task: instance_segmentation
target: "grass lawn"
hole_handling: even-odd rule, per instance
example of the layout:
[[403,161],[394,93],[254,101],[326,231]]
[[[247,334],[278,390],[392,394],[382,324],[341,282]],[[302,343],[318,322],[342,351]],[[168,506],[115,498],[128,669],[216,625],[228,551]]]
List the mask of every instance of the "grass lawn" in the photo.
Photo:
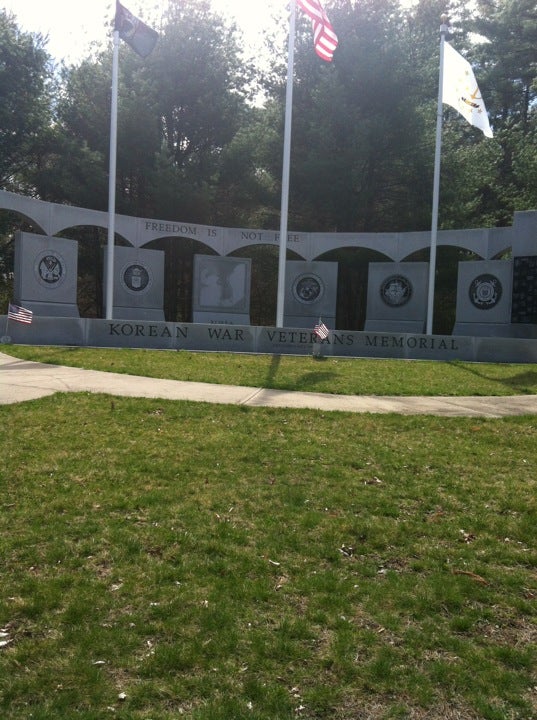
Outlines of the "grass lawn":
[[0,351],[28,360],[159,378],[241,385],[268,388],[359,395],[446,395],[451,396],[537,394],[537,366],[533,364],[484,364],[453,362],[361,359],[353,358],[325,358],[214,353],[201,353],[153,350],[17,346],[6,345],[0,347]]
[[[537,416],[489,419],[380,416],[224,406],[59,393],[36,401],[0,407],[2,446],[0,536],[3,584],[0,599],[0,716],[5,720],[177,720],[321,720],[478,720],[537,719],[537,511],[536,498]],[[109,369],[145,373],[158,357],[184,379],[186,357],[208,381],[227,377],[232,370],[219,368],[218,357],[143,351],[93,351]],[[535,391],[534,371],[527,367],[501,368],[448,364],[432,383],[439,389],[444,371],[478,389]],[[290,382],[290,373],[328,372],[337,378],[341,366],[301,359],[301,368],[282,358],[274,369],[273,382]],[[272,360],[253,370],[248,357],[219,358],[240,377],[269,377]],[[371,364],[353,361],[365,377],[343,375],[342,387],[376,388]],[[412,365],[428,375],[425,363],[398,363],[399,386],[408,391],[431,384],[424,378],[409,381],[406,371]],[[59,363],[69,350],[23,349]],[[382,360],[388,388],[395,387],[394,366]],[[96,359],[74,351],[70,356],[95,367]],[[310,377],[303,389],[320,389]]]

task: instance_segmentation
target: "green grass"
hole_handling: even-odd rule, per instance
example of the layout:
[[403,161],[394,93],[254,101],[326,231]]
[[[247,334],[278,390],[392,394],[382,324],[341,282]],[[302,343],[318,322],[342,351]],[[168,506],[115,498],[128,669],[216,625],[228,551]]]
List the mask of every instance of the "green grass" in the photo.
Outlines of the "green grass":
[[[537,418],[474,419],[358,415],[140,400],[85,394],[60,394],[0,409],[2,436],[0,539],[2,566],[0,673],[0,717],[6,720],[99,720],[112,717],[124,720],[276,720],[436,719],[530,720],[537,717],[537,516],[536,497]],[[93,351],[105,359],[142,356],[141,362],[182,363],[183,353]],[[195,364],[213,363],[212,356],[189,356]],[[466,378],[469,370],[444,366]]]
[[211,353],[117,349],[15,346],[5,345],[0,350],[23,359],[152,377],[280,389],[360,395],[447,395],[451,396],[537,394],[537,369],[535,365],[499,364],[479,364],[452,362],[327,358]]

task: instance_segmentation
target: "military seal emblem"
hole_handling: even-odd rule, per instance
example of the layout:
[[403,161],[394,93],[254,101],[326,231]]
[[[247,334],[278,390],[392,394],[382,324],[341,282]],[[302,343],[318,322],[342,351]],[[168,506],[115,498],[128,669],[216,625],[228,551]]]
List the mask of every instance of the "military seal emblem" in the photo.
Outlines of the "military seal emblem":
[[38,255],[35,261],[34,268],[38,282],[43,286],[49,289],[54,289],[60,286],[65,278],[66,272],[66,267],[65,262],[61,256],[57,252],[50,250],[46,250]]
[[469,288],[469,297],[472,304],[477,308],[481,310],[491,309],[497,305],[502,296],[502,286],[500,280],[492,274],[483,274],[473,279]]
[[129,264],[122,270],[121,277],[122,283],[127,290],[133,293],[140,293],[147,289],[151,281],[150,275],[147,269],[141,264]]
[[408,279],[401,275],[392,275],[383,281],[380,288],[380,295],[383,302],[390,307],[399,307],[405,305],[411,299],[413,290],[412,285]]
[[308,273],[297,277],[294,281],[292,289],[295,299],[304,304],[311,304],[320,300],[324,293],[324,284],[320,277],[314,274]]

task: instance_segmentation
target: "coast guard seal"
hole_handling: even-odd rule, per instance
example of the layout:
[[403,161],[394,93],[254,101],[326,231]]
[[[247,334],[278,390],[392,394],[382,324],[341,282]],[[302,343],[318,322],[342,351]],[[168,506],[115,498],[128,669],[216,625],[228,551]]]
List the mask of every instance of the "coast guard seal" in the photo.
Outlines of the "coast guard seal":
[[477,308],[481,310],[491,309],[497,305],[502,296],[502,286],[500,280],[492,274],[483,274],[473,279],[469,288],[469,297],[472,304]]

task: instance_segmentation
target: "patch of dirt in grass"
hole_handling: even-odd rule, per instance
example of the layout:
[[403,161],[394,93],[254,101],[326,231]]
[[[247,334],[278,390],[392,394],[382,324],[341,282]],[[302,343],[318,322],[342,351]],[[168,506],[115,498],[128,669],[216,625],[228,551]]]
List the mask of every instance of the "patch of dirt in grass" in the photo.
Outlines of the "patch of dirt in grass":
[[493,642],[511,647],[520,647],[537,646],[537,624],[528,619],[518,617],[514,618],[510,617],[496,623],[495,624],[482,622],[479,623],[479,635],[492,641]]
[[400,702],[396,699],[392,700],[385,699],[385,701],[369,703],[362,703],[358,701],[352,701],[334,715],[333,720],[386,720],[390,718],[400,717],[406,720],[482,720],[482,718],[459,701],[449,702],[440,702],[432,708],[408,707],[404,702]]

